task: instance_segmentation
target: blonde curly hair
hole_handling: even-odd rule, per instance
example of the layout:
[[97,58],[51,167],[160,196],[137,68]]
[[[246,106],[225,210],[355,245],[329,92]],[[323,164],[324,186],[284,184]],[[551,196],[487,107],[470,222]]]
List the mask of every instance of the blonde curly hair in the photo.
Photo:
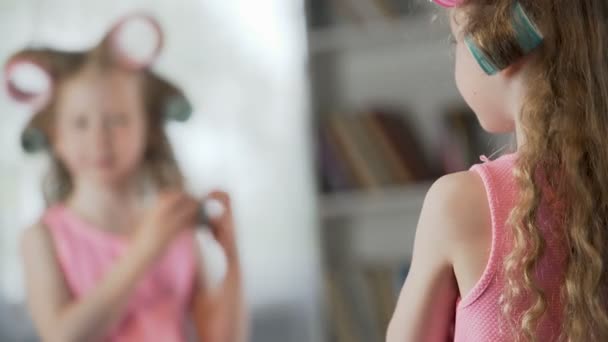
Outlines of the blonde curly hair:
[[[558,234],[566,255],[564,262],[564,276],[561,284],[562,328],[560,341],[608,341],[608,107],[608,2],[601,0],[518,0],[544,35],[544,42],[529,59],[526,76],[529,87],[520,116],[522,131],[526,141],[519,149],[514,175],[520,190],[520,197],[510,216],[512,249],[506,258],[503,269],[506,283],[501,300],[501,307],[505,318],[511,316],[509,324],[517,340],[536,341],[536,329],[548,310],[547,299],[536,278],[535,270],[542,256],[546,254],[547,246],[538,221],[539,211],[546,205],[553,217],[551,230]],[[509,65],[524,57],[512,26],[512,8],[518,2],[511,0],[467,0],[455,11],[464,11],[464,30],[482,51],[503,65]],[[515,307],[523,302],[527,308],[522,312],[515,312]]]

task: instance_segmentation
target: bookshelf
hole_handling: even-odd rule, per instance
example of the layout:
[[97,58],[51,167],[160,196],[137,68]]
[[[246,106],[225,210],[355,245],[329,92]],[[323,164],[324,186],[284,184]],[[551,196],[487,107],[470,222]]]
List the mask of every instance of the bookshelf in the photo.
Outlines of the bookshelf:
[[[432,183],[442,172],[430,162],[422,173],[411,167],[439,158],[431,152],[437,150],[436,142],[442,133],[436,129],[445,108],[459,99],[452,77],[452,60],[449,50],[449,25],[447,19],[426,0],[308,0],[309,17],[308,28],[310,86],[316,131],[317,143],[316,150],[319,178],[318,208],[324,265],[326,294],[323,303],[325,310],[324,324],[327,329],[326,342],[369,342],[384,341],[384,332],[409,266],[418,218],[426,194]],[[344,3],[363,8],[362,1],[371,4],[407,4],[398,12],[353,15],[344,15]],[[345,169],[344,164],[351,165],[349,182],[335,177]],[[396,164],[401,163],[409,175],[396,180]],[[407,121],[401,130],[390,129],[400,124],[395,116]],[[342,165],[331,165],[327,168],[326,159],[341,161]],[[415,136],[414,141],[399,141],[398,136]],[[407,156],[408,145],[418,156]],[[387,152],[387,142],[393,146],[392,152]],[[362,154],[357,158],[353,158],[353,150]],[[392,178],[381,171],[391,170]],[[334,153],[341,149],[344,154]]]
[[324,230],[336,230],[332,236],[331,232],[326,232],[326,238],[338,240],[334,243],[330,242],[326,247],[328,249],[345,241],[351,243],[348,247],[338,252],[343,254],[327,256],[338,260],[336,267],[339,268],[351,263],[366,265],[376,265],[399,266],[411,258],[412,249],[418,217],[424,201],[425,195],[433,182],[417,182],[415,184],[374,191],[354,191],[323,195],[319,198],[321,222]]

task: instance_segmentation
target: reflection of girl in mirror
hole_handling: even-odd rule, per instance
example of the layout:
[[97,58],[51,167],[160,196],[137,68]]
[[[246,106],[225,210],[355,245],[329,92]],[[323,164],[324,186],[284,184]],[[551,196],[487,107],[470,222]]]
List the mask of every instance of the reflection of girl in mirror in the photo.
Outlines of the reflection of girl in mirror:
[[442,5],[453,8],[450,13],[456,52],[456,82],[461,93],[488,132],[515,132],[518,147],[515,153],[474,166],[470,171],[446,176],[435,183],[427,195],[418,226],[411,268],[388,331],[388,341],[517,341],[608,341],[608,65],[607,50],[608,8],[605,0],[558,1],[554,0],[434,0]]
[[[119,22],[96,48],[83,53],[28,49],[15,54],[6,65],[8,91],[16,99],[34,106],[35,114],[22,135],[23,146],[27,151],[46,150],[52,162],[52,171],[45,187],[45,196],[49,206],[38,223],[26,231],[22,240],[29,307],[40,336],[46,341],[91,341],[100,339],[115,341],[184,341],[187,337],[187,322],[194,322],[201,341],[236,341],[244,338],[244,312],[241,284],[241,276],[229,198],[224,192],[213,192],[208,198],[221,202],[225,209],[223,214],[208,218],[215,236],[225,250],[228,262],[228,271],[221,284],[211,288],[204,275],[200,249],[195,242],[193,228],[198,225],[200,202],[183,191],[181,174],[164,131],[165,120],[187,120],[191,109],[183,93],[148,69],[162,45],[161,32],[155,20],[140,14]],[[120,46],[129,24],[146,24],[156,39],[148,55],[137,56]],[[17,76],[30,68],[30,90]],[[38,83],[32,82],[34,71],[38,71]]]

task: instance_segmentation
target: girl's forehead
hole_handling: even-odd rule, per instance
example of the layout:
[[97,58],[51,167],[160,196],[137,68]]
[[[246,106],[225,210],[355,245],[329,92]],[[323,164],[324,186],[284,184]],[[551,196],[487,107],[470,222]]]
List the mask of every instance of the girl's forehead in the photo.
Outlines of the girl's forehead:
[[91,86],[98,86],[98,87],[114,85],[127,85],[135,82],[138,78],[136,73],[127,71],[117,68],[98,68],[90,67],[82,70],[69,79],[68,82],[75,83],[79,83]]
[[121,96],[133,93],[140,88],[139,78],[134,74],[116,70],[106,70],[108,71],[91,72],[84,71],[64,81],[60,89],[59,98],[63,98],[102,96],[112,95],[117,96]]

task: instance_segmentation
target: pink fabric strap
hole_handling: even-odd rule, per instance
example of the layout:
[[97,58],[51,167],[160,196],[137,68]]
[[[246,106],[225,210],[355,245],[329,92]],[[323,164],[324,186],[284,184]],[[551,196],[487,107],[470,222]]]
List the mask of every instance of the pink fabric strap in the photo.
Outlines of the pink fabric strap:
[[464,1],[460,0],[433,0],[433,1],[441,6],[449,8],[458,6]]

